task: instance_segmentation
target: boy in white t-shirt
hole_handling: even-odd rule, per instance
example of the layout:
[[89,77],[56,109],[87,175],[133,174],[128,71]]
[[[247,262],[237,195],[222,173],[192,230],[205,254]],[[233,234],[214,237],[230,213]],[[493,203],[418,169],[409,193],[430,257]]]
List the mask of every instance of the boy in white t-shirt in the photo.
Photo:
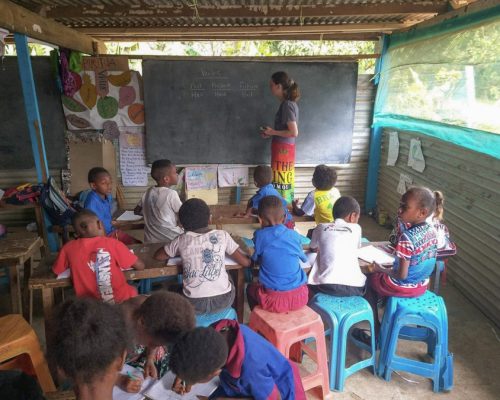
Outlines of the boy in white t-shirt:
[[361,272],[359,265],[357,251],[361,243],[361,228],[358,224],[360,213],[360,207],[357,201],[351,197],[345,196],[339,198],[335,203],[333,209],[334,223],[321,223],[313,231],[310,245],[311,251],[317,251],[318,255],[312,267],[308,280],[308,285],[312,296],[320,292],[339,297],[352,296],[364,296],[366,276]]
[[177,192],[169,187],[177,184],[178,177],[176,167],[170,160],[163,159],[152,162],[151,175],[158,185],[150,188],[144,194],[141,200],[134,210],[135,214],[143,215],[145,223],[144,234],[144,243],[163,243],[174,239],[183,232],[182,228],[178,226],[178,219],[177,215],[182,203]]
[[230,280],[225,267],[225,254],[229,255],[237,263],[245,267],[250,266],[251,260],[239,250],[239,246],[225,230],[213,230],[208,227],[210,218],[210,210],[207,204],[201,199],[194,198],[186,201],[179,210],[179,220],[186,232],[179,236],[156,252],[154,257],[159,260],[163,260],[180,255],[183,267],[183,293],[194,307],[196,314],[208,314],[218,312],[231,306],[235,297],[235,288]]

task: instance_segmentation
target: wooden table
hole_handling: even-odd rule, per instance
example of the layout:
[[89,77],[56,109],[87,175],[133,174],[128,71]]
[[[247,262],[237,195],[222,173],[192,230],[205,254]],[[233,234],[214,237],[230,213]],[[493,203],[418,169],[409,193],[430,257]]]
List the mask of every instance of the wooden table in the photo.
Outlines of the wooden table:
[[[6,238],[0,240],[0,264],[6,266],[9,270],[10,290],[11,294],[12,310],[13,313],[21,313],[24,309],[24,314],[27,320],[31,321],[31,304],[28,286],[28,282],[31,276],[33,265],[33,257],[43,246],[43,242],[41,238],[37,236],[12,239]],[[23,295],[21,294],[20,273],[20,269],[24,264],[24,288]]]
[[[175,276],[182,273],[182,266],[176,265],[167,265],[164,261],[160,261],[153,259],[154,253],[162,244],[152,244],[148,245],[140,244],[129,246],[134,252],[145,264],[146,268],[142,271],[136,270],[123,271],[127,280],[134,280],[163,277],[171,276]],[[54,306],[54,288],[60,288],[71,287],[72,283],[70,278],[62,279],[56,279],[56,275],[51,270],[54,258],[48,260],[45,266],[40,267],[40,271],[33,275],[29,281],[29,289],[32,290],[38,289],[42,291],[42,303],[45,320],[47,321],[51,313]],[[233,305],[236,309],[239,321],[243,322],[244,300],[244,267],[239,265],[226,265],[226,269],[233,279],[236,292],[235,301]]]

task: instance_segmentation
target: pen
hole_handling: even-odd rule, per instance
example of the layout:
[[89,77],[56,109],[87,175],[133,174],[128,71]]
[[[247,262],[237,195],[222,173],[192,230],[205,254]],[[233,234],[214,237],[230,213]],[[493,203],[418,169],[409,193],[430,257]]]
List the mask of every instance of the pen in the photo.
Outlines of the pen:
[[185,380],[182,380],[181,382],[183,394],[186,392],[186,384]]
[[127,371],[127,376],[132,380],[137,380],[137,376],[133,375],[132,375],[130,371]]

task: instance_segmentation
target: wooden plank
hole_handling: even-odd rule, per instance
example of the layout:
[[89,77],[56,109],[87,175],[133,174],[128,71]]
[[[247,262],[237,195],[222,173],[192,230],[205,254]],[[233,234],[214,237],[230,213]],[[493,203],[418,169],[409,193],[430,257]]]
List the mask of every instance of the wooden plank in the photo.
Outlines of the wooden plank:
[[[399,15],[404,14],[428,14],[433,15],[448,11],[446,2],[422,4],[400,3],[370,4],[343,4],[290,6],[244,5],[232,5],[228,7],[216,7],[200,4],[196,6],[197,15],[201,18],[278,18],[282,19],[293,18],[317,18],[337,16]],[[94,17],[146,19],[150,18],[187,19],[196,17],[194,7],[186,4],[172,5],[146,4],[142,2],[138,4],[122,5],[107,4],[91,5],[76,5],[72,6],[56,5],[42,8],[39,13],[52,19],[77,19],[81,18],[90,19]]]
[[103,44],[101,44],[95,39],[85,34],[83,34],[56,22],[40,16],[30,11],[7,0],[0,0],[0,27],[4,28],[12,32],[23,34],[35,39],[63,47],[80,51],[87,54],[97,54],[98,49],[102,50]]

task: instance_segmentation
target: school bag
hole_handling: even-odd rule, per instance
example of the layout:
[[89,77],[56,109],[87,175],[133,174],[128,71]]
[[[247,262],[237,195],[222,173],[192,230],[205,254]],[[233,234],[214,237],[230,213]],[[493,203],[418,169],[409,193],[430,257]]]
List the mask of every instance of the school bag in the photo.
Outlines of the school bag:
[[26,183],[15,187],[6,189],[3,195],[2,199],[5,203],[13,205],[24,205],[36,203],[37,200],[41,193],[42,185]]
[[65,226],[71,224],[72,218],[78,210],[62,192],[57,186],[53,178],[49,177],[48,181],[42,188],[39,202],[48,215],[53,225]]

